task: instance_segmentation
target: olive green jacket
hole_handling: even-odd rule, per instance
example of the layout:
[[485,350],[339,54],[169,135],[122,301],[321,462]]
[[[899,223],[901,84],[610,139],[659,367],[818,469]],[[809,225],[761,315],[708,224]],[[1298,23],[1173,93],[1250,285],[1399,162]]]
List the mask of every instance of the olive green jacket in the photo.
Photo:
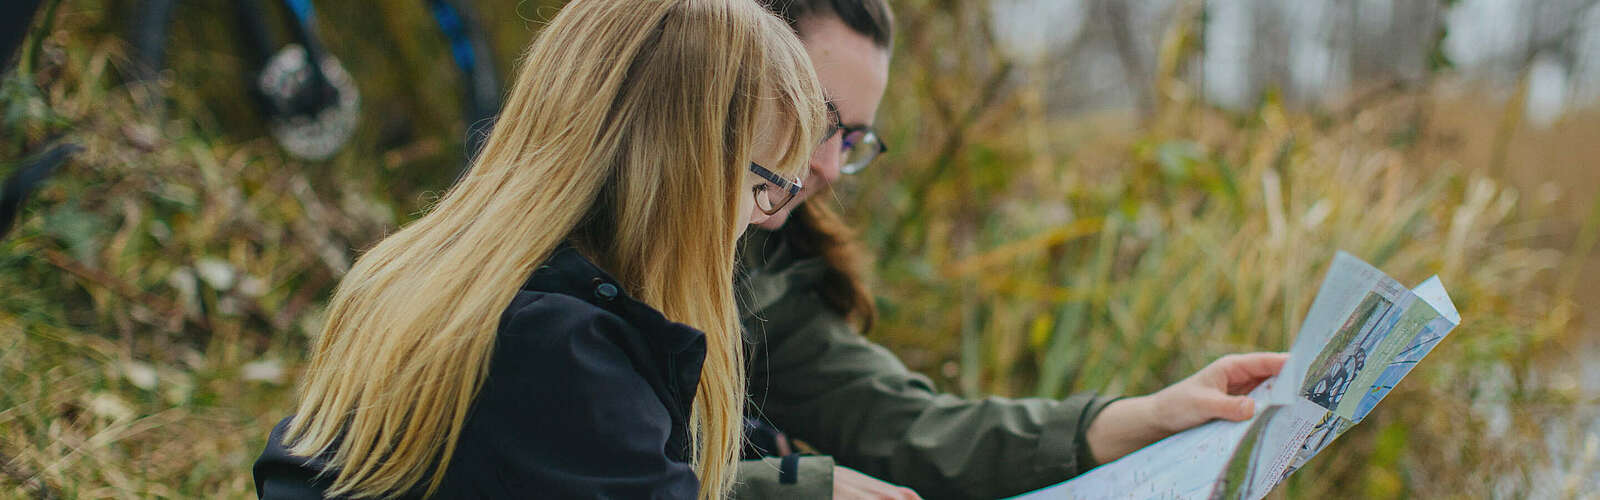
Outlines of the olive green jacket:
[[[825,264],[820,257],[797,257],[780,234],[752,229],[741,252],[740,308],[746,333],[751,402],[757,417],[765,418],[790,437],[807,443],[839,464],[916,491],[925,498],[992,498],[1013,495],[1057,483],[1086,471],[1095,465],[1083,435],[1090,422],[1112,399],[1094,394],[1075,395],[1064,400],[990,398],[973,401],[937,392],[929,378],[909,371],[890,351],[864,338],[851,322],[824,303],[818,291]],[[827,497],[831,491],[831,473],[800,474],[793,484],[776,485],[778,474],[770,462],[751,461],[741,464],[739,498],[790,498]],[[808,457],[801,462],[816,467],[828,457]]]

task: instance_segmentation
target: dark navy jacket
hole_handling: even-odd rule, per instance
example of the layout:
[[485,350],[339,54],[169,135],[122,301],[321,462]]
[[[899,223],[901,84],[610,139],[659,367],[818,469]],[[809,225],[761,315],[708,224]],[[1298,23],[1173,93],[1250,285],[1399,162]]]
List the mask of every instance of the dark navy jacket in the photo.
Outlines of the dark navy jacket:
[[[628,297],[612,278],[568,246],[560,249],[531,276],[501,317],[487,379],[478,394],[436,498],[694,498],[700,485],[691,468],[688,417],[705,354],[705,335],[691,327],[669,321],[656,310]],[[332,476],[316,477],[327,461],[290,456],[280,442],[289,422],[286,417],[273,431],[266,449],[254,465],[256,491],[262,499],[321,498]]]

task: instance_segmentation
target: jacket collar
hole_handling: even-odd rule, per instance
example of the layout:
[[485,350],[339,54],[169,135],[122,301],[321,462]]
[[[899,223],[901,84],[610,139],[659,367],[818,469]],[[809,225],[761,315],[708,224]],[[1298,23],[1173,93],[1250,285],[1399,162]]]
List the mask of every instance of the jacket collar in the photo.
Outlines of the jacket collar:
[[535,270],[523,286],[522,290],[569,295],[617,315],[640,331],[652,345],[669,353],[680,353],[696,349],[703,353],[705,344],[704,334],[695,328],[670,320],[653,307],[631,297],[620,282],[584,256],[569,243],[562,243],[545,262]]
[[750,227],[742,239],[738,255],[740,270],[737,281],[736,293],[740,294],[740,307],[743,312],[760,311],[776,303],[789,293],[817,286],[822,280],[828,267],[822,257],[803,257],[797,252],[784,231],[769,231]]

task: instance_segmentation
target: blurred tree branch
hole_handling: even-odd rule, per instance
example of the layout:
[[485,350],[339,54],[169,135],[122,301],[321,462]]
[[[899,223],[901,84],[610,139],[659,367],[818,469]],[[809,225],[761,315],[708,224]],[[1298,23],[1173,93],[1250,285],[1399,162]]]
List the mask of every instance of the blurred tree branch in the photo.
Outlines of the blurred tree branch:
[[[937,148],[934,163],[918,178],[910,182],[911,205],[890,226],[882,256],[889,259],[900,254],[908,231],[914,223],[920,220],[927,205],[925,200],[930,190],[958,161],[958,153],[970,142],[969,131],[992,107],[1013,90],[1012,80],[1018,66],[1011,55],[999,49],[993,29],[992,12],[986,5],[976,8],[967,5],[966,11],[970,16],[952,16],[972,20],[964,27],[977,29],[976,39],[969,41],[977,47],[956,46],[958,53],[968,55],[975,48],[991,61],[987,75],[978,88],[980,94],[978,99],[957,115],[952,102],[959,102],[953,98],[940,98],[944,92],[943,81],[937,77],[924,80],[925,91],[934,96],[931,102],[942,123],[949,126]],[[974,69],[977,64],[969,55],[958,63],[961,69]],[[959,10],[964,5],[948,0],[940,2],[946,9]],[[924,42],[918,44],[922,49],[919,54],[928,57],[928,50],[933,44]],[[917,30],[926,33],[933,30]]]

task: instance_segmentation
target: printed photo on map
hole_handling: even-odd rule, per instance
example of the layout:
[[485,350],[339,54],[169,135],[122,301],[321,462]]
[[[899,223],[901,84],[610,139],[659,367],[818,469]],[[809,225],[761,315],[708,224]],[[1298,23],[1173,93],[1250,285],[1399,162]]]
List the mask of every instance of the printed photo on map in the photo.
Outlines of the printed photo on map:
[[1405,376],[1456,326],[1447,319],[1436,317],[1423,326],[1406,346],[1397,353],[1393,357],[1358,401],[1350,417],[1354,421],[1361,421],[1395,386]]
[[1302,397],[1330,411],[1337,408],[1359,373],[1366,368],[1373,350],[1388,334],[1399,320],[1400,313],[1393,302],[1375,292],[1369,292],[1328,342],[1306,372],[1300,391]]
[[1317,423],[1302,444],[1290,466],[1282,476],[1285,477],[1297,470],[1352,426],[1354,422],[1328,412],[1322,420]]

